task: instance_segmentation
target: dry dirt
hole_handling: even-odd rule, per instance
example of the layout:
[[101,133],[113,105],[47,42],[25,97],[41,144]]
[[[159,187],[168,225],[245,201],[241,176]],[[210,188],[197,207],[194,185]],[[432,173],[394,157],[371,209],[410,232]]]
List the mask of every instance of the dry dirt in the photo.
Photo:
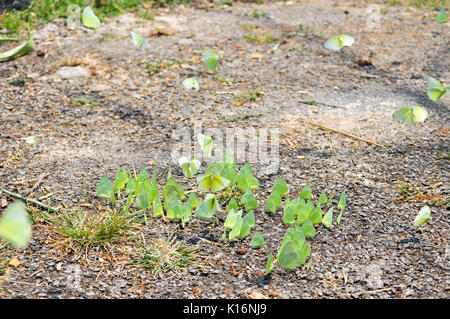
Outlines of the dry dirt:
[[[339,194],[346,189],[348,203],[340,227],[320,228],[312,240],[311,267],[288,272],[275,266],[270,276],[262,276],[269,252],[276,252],[287,228],[282,222],[281,212],[274,216],[260,207],[256,211],[256,229],[266,237],[266,245],[257,251],[249,247],[250,238],[233,244],[218,244],[224,227],[194,220],[183,230],[177,230],[177,239],[198,248],[197,264],[178,275],[170,272],[154,278],[149,272],[128,264],[135,246],[126,239],[106,249],[92,249],[78,257],[64,251],[61,238],[43,221],[33,223],[33,240],[25,251],[3,249],[0,254],[5,264],[14,257],[20,261],[19,267],[5,265],[0,280],[0,298],[243,298],[257,292],[271,298],[448,298],[449,286],[448,158],[443,157],[449,150],[449,98],[433,103],[426,95],[427,78],[431,76],[449,81],[449,24],[438,25],[425,11],[401,6],[383,6],[379,27],[370,29],[367,25],[369,14],[366,1],[340,1],[338,6],[330,6],[330,1],[313,1],[265,3],[260,5],[236,3],[232,6],[209,6],[204,3],[159,10],[154,21],[144,21],[131,14],[109,19],[99,30],[68,30],[62,20],[52,21],[33,33],[37,51],[0,65],[0,187],[35,198],[52,192],[51,205],[76,205],[82,192],[84,202],[96,205],[95,188],[104,173],[113,178],[118,167],[151,169],[158,166],[158,180],[163,183],[168,170],[189,190],[195,187],[171,161],[171,153],[177,141],[172,133],[182,128],[192,129],[201,122],[202,128],[234,128],[277,129],[280,137],[278,171],[265,174],[261,163],[251,164],[260,181],[259,198],[267,197],[276,178],[283,177],[288,183],[291,197],[296,196],[303,185],[310,182],[316,196],[322,191]],[[398,199],[402,182],[417,186],[441,202],[424,201],[431,207],[432,219],[421,227],[413,227],[412,221],[424,203],[420,198]],[[407,126],[393,119],[391,114],[400,107],[417,104],[427,107],[430,115],[425,123]],[[357,39],[354,45],[334,53],[322,47],[328,37],[342,33],[351,34]],[[207,48],[215,50],[222,57],[216,72],[205,71],[200,51]],[[158,219],[141,231],[150,242],[163,233],[169,224]],[[147,37],[150,46],[144,50],[135,49],[129,36],[130,29]],[[202,87],[198,93],[187,92],[181,85],[181,80],[194,75]],[[79,66],[86,76],[61,79],[62,66]],[[80,288],[74,289],[66,283],[74,268],[81,272]],[[243,101],[234,97],[261,88],[261,95],[254,101]],[[246,40],[245,35],[269,36],[278,39],[271,43]],[[155,68],[156,74],[150,75],[145,64],[170,64],[176,60],[181,63]],[[313,122],[361,138],[366,142],[318,127]],[[34,151],[21,138],[36,135],[37,147]],[[25,76],[29,78],[22,87],[8,84]],[[42,175],[41,183],[30,191]],[[270,51],[279,42],[279,49]],[[3,194],[0,199],[12,200]]]

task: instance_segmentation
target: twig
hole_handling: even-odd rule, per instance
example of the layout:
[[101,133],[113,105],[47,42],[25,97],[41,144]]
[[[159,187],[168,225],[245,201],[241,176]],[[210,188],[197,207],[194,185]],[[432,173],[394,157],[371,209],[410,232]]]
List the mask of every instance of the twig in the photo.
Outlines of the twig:
[[326,103],[313,100],[300,100],[299,103],[301,104],[312,105],[319,106],[323,106],[335,108],[339,108],[346,109],[345,107],[331,104]]
[[25,197],[15,193],[9,191],[2,188],[0,188],[0,191],[14,198],[19,199],[27,203],[27,204],[30,203],[37,205],[46,209],[49,211],[55,212],[59,210],[58,209],[44,204],[36,200]]
[[9,162],[17,158],[16,154],[15,156],[14,154],[13,156],[6,160],[0,163],[0,167],[2,167]]
[[365,294],[372,294],[381,292],[386,291],[392,290],[394,288],[390,287],[387,287],[389,288],[385,288],[371,291],[366,291]]
[[350,138],[357,140],[362,141],[366,143],[374,145],[385,148],[385,146],[381,144],[376,143],[362,138],[356,136],[340,131],[327,127],[317,123],[311,121],[307,121],[309,125],[316,126],[325,130],[326,130],[343,135]]
[[219,245],[223,245],[223,243],[222,243],[211,241],[201,237],[198,237],[199,239],[212,244]]
[[36,190],[40,185],[42,183],[44,178],[45,178],[50,174],[48,173],[44,173],[39,176],[37,181],[36,182],[32,187],[29,192],[29,194],[30,194]]
[[262,113],[257,113],[251,114],[247,114],[235,116],[230,118],[226,118],[219,121],[219,123],[230,122],[238,121],[242,120],[246,120],[246,119],[254,117],[258,117],[262,116]]

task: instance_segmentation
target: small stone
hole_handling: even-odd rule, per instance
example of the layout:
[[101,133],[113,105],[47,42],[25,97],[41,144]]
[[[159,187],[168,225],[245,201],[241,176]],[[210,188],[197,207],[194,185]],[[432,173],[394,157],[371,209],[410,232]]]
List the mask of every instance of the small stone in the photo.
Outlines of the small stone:
[[87,77],[90,73],[88,69],[80,66],[64,66],[66,67],[62,67],[57,70],[56,75],[63,80],[67,80],[77,78]]

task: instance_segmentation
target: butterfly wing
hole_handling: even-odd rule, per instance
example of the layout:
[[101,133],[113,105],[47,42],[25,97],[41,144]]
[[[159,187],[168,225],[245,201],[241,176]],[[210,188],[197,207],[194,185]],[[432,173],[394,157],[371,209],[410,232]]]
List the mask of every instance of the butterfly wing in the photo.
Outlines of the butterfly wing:
[[82,23],[87,27],[96,30],[100,28],[101,23],[98,17],[96,16],[91,7],[87,6],[86,6],[83,11],[82,14]]
[[195,89],[198,93],[199,89],[199,85],[198,81],[194,78],[188,78],[184,80],[183,79],[182,84],[186,89],[190,90]]
[[413,124],[417,122],[423,122],[428,116],[428,111],[424,108],[420,106],[409,106],[398,109],[393,115],[394,118],[403,122],[407,124]]
[[229,180],[217,175],[213,175],[213,177],[211,183],[211,187],[213,192],[216,192],[221,190],[225,188],[229,185],[230,181]]
[[346,35],[341,35],[339,36],[342,46],[352,46],[355,41],[355,40],[352,36]]
[[342,47],[341,41],[339,40],[338,36],[334,36],[330,38],[322,45],[325,47],[325,48],[336,51],[341,49]]
[[132,31],[130,33],[133,41],[135,45],[138,49],[143,49],[147,48],[149,44],[144,37],[143,37],[139,34],[136,33]]
[[17,202],[10,205],[3,214],[0,219],[0,237],[1,237],[9,241],[15,246],[19,248],[25,248],[27,245],[31,237],[31,226],[24,206],[21,202]]

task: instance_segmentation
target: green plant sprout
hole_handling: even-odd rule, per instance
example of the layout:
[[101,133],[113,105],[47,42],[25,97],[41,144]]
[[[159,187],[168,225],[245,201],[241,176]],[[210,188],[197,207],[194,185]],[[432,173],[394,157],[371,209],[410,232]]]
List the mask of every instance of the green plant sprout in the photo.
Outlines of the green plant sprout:
[[445,97],[449,90],[450,90],[450,86],[443,87],[439,81],[429,76],[428,81],[427,90],[427,94],[430,99],[435,102],[439,101],[441,98]]
[[173,271],[171,272],[178,273],[180,271],[193,264],[195,255],[197,248],[187,246],[180,242],[176,242],[176,236],[170,232],[166,239],[161,237],[154,239],[150,244],[142,243],[140,244],[140,248],[132,258],[133,259],[130,264],[139,266],[144,268],[150,270],[153,275],[156,275],[162,272]]
[[334,36],[325,41],[323,45],[325,48],[336,51],[341,49],[345,46],[352,46],[355,41],[355,39],[351,36],[343,34],[344,35],[340,35]]
[[424,107],[416,105],[417,106],[408,106],[398,109],[393,115],[394,118],[406,124],[413,124],[418,122],[422,122],[426,120],[428,116],[428,111]]
[[91,7],[90,6],[86,6],[83,10],[82,15],[82,22],[85,27],[96,30],[100,29],[101,23],[99,19],[95,14]]
[[131,36],[134,44],[138,49],[142,50],[148,47],[149,45],[148,41],[142,36],[139,34],[132,31],[130,31]]

